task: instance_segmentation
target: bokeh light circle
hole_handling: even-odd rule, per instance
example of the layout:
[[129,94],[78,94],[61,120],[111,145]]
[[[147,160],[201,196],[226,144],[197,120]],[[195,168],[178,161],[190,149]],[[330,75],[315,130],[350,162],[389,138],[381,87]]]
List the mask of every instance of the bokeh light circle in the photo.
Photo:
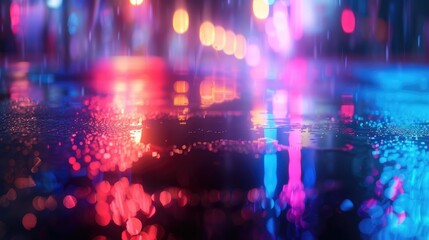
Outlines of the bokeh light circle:
[[214,25],[210,22],[208,21],[206,21],[201,24],[199,32],[199,37],[202,45],[205,46],[209,46],[213,44],[215,40],[215,29]]
[[179,34],[183,34],[183,33],[187,32],[187,31],[189,27],[189,17],[188,12],[184,9],[177,9],[174,14],[173,17],[173,27],[175,32]]
[[221,51],[225,46],[226,39],[225,32],[224,28],[220,26],[216,26],[215,29],[215,39],[213,44],[213,48],[218,51]]
[[356,23],[355,16],[352,10],[348,9],[344,9],[342,12],[341,17],[341,25],[344,32],[350,34],[354,32]]
[[252,6],[254,15],[257,19],[262,19],[260,20],[266,19],[269,15],[269,7],[268,3],[264,0],[253,0],[253,2]]
[[225,32],[225,45],[223,49],[224,53],[228,55],[233,55],[235,51],[236,47],[236,38],[235,33],[229,30]]
[[144,1],[145,0],[130,0],[131,5],[136,6],[137,6],[141,5]]
[[22,223],[25,229],[30,230],[34,228],[36,226],[37,222],[37,217],[32,213],[28,213],[24,215],[22,219]]
[[63,1],[61,0],[47,0],[47,2],[46,3],[48,7],[54,9],[59,8],[62,4]]

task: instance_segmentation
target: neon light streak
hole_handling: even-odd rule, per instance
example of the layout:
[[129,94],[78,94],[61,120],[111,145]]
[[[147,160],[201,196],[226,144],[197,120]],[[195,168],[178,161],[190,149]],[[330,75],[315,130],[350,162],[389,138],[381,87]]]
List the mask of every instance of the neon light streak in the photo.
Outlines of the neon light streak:
[[[269,152],[264,155],[264,184],[266,192],[268,198],[273,198],[277,185],[277,157],[276,153]],[[272,115],[268,115],[268,122],[267,120],[268,126],[264,130],[264,136],[266,139],[266,149],[270,149],[273,143],[273,141],[277,140],[277,130],[275,127],[274,121]]]
[[264,154],[264,184],[266,191],[267,197],[271,199],[274,195],[275,190],[277,186],[277,157],[275,153]]

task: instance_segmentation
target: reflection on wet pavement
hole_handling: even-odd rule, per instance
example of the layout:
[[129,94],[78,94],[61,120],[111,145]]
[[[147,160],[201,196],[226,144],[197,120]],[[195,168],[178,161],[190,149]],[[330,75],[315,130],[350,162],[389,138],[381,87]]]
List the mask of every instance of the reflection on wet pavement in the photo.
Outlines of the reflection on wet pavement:
[[[3,95],[0,107],[0,174],[3,180],[0,189],[0,238],[11,239],[313,239],[424,239],[429,230],[426,193],[427,101],[418,86],[411,90],[399,84],[389,89],[390,77],[398,71],[389,66],[376,68],[379,73],[375,78],[355,82],[340,71],[334,73],[336,62],[319,62],[296,59],[289,61],[286,68],[267,75],[268,67],[255,68],[246,75],[219,71],[195,76],[187,73],[170,73],[161,59],[119,57],[99,62],[87,82],[61,80],[31,71],[27,64],[20,63],[8,69],[9,74],[2,79]],[[348,67],[358,72],[375,70],[362,64],[349,63]],[[401,70],[401,76],[411,78],[420,72]],[[334,83],[333,78],[345,78]],[[363,77],[357,73],[353,78]]]

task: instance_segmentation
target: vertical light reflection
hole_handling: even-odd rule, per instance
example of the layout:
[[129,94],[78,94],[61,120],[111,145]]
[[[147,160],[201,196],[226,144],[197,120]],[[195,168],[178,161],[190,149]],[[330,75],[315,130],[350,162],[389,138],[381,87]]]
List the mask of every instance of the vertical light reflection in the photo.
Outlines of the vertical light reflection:
[[173,86],[174,89],[173,104],[176,108],[177,106],[177,115],[178,119],[182,125],[186,124],[187,119],[189,118],[189,110],[188,105],[190,104],[189,101],[189,93],[188,95],[189,88],[189,84],[187,81],[183,80],[179,80],[175,82]]
[[226,77],[222,76],[206,76],[200,84],[200,99],[202,107],[206,107],[216,103],[222,103],[226,101],[230,101],[238,98],[239,96],[237,89],[237,79],[233,77],[233,78]]
[[342,97],[341,110],[340,108],[341,113],[341,117],[343,122],[347,123],[351,122],[354,114],[355,108],[353,101],[353,95],[349,94],[343,94]]
[[301,181],[301,148],[302,144],[301,139],[301,130],[299,127],[302,123],[302,118],[300,117],[295,117],[291,119],[291,124],[292,126],[296,126],[296,128],[292,130],[289,134],[289,184],[296,185],[300,183]]
[[303,35],[303,25],[302,20],[303,16],[302,7],[303,4],[301,0],[291,0],[290,4],[291,6],[291,18],[292,32],[292,36],[297,40],[301,39]]
[[[266,190],[266,194],[268,198],[273,198],[277,185],[277,156],[276,152],[267,152],[264,156],[264,185]],[[266,140],[266,149],[268,150],[273,148],[273,144],[277,141],[277,130],[274,126],[274,122],[273,119],[269,117],[268,122],[268,126],[264,130],[264,136]]]
[[286,117],[287,115],[287,102],[288,100],[287,91],[283,90],[278,90],[273,97],[273,114],[275,119],[282,119]]
[[[303,102],[302,87],[304,87],[307,81],[306,77],[307,67],[305,60],[292,60],[289,65],[289,68],[293,70],[287,73],[286,77],[290,85],[295,87],[295,90],[293,90],[288,93],[290,102],[289,107],[289,114],[291,129],[289,136],[289,165],[288,167],[289,179],[287,184],[283,186],[282,192],[280,195],[280,199],[287,202],[290,206],[290,208],[287,213],[287,217],[289,221],[294,222],[298,224],[301,223],[302,218],[305,208],[305,197],[304,186],[301,179],[302,173],[302,157],[301,152],[303,143],[302,142],[302,137],[301,128],[303,124]],[[310,170],[308,174],[312,173]]]
[[305,31],[310,31],[316,25],[314,7],[315,4],[310,1],[296,0],[291,0],[290,3],[291,21],[292,35],[295,40],[299,40],[302,38]]
[[[278,113],[278,109],[274,109],[274,105],[275,93],[270,89],[265,87],[261,89],[266,89],[263,95],[266,101],[268,105],[272,104],[273,104],[273,107],[267,106],[267,105],[263,106],[263,123],[264,128],[263,130],[265,143],[264,166],[264,186],[266,194],[266,199],[271,199],[275,198],[275,194],[277,187],[278,183],[277,168],[278,161],[277,150],[278,137],[277,136],[278,131],[275,117]],[[275,220],[271,215],[266,224],[266,229],[273,239],[275,237],[275,231],[276,233],[275,224]],[[258,95],[258,92],[253,93]],[[259,106],[256,103],[255,107]]]
[[[303,121],[301,116],[296,114],[300,112],[291,113],[291,117],[290,121],[292,128],[289,134],[289,164],[288,169],[289,177],[288,184],[283,187],[283,197],[286,197],[286,201],[290,204],[291,208],[288,210],[287,217],[289,221],[296,222],[300,222],[305,206],[305,195],[304,188],[303,184],[301,180],[301,151],[302,147],[301,132],[300,125],[301,127]],[[300,104],[301,106],[302,97],[300,93],[294,92],[291,96],[291,104],[296,106],[294,109],[299,109]]]

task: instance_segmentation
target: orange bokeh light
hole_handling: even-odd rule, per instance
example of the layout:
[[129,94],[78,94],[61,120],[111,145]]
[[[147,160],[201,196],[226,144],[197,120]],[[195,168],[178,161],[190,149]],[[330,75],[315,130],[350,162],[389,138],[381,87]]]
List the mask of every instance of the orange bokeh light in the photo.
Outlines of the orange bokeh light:
[[254,16],[258,19],[266,19],[269,15],[269,5],[266,0],[253,0],[252,8],[253,10]]
[[225,34],[225,45],[223,49],[224,53],[228,55],[233,55],[236,49],[236,37],[234,32],[228,30]]
[[236,85],[236,79],[228,79],[224,77],[217,77],[211,76],[213,77],[208,77],[203,80],[200,84],[200,97],[202,106],[207,106],[211,105],[215,103],[220,103],[236,99],[238,97]]
[[189,100],[187,96],[185,95],[176,95],[174,98],[173,102],[174,106],[185,106],[189,105]]
[[144,1],[145,0],[130,0],[131,5],[136,6],[137,6],[141,5]]
[[186,81],[176,81],[174,84],[174,91],[177,93],[187,93],[189,89],[189,83]]
[[213,44],[215,40],[215,29],[214,25],[210,22],[208,21],[206,21],[201,24],[199,32],[199,37],[202,45],[205,46],[209,46]]
[[245,37],[243,35],[237,34],[235,38],[236,46],[235,50],[234,55],[237,59],[244,59],[246,55],[247,46],[247,42]]
[[213,48],[218,51],[222,50],[225,46],[226,42],[226,36],[224,28],[220,26],[216,26],[215,29],[215,37],[213,45]]
[[189,27],[189,16],[188,12],[184,9],[177,9],[174,14],[173,17],[173,28],[176,33],[181,34],[186,33]]

